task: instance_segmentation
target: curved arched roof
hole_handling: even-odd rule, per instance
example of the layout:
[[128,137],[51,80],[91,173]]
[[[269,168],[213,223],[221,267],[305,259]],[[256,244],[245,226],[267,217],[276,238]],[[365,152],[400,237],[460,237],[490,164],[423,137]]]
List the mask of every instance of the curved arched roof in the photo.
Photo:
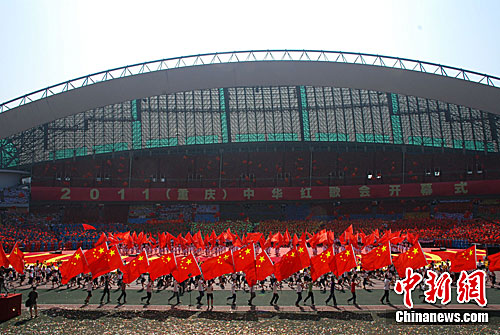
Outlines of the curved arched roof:
[[[500,108],[500,78],[435,64],[384,56],[320,51],[276,51],[251,51],[197,55],[145,63],[110,70],[80,78],[29,94],[0,105],[0,138],[4,138],[45,123],[94,108],[155,95],[222,87],[302,85],[343,87],[395,93],[433,99],[499,114]],[[62,93],[54,93],[57,87]],[[152,66],[159,67],[151,71]],[[392,66],[386,64],[394,61]]]

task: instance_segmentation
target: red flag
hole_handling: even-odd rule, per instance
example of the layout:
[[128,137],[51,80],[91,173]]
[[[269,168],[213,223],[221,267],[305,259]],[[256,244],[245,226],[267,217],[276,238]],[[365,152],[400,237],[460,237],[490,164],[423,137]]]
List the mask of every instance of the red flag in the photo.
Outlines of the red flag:
[[406,268],[411,268],[414,270],[427,265],[427,261],[419,243],[412,247],[406,252],[398,256],[393,259],[393,263],[398,273],[400,278],[406,278]]
[[260,238],[264,235],[261,233],[248,233],[246,237],[246,242],[249,243],[255,243],[259,242]]
[[111,233],[108,233],[108,239],[111,245],[112,244],[119,244],[120,242],[120,240],[115,236]]
[[15,270],[17,272],[21,274],[25,273],[24,272],[24,256],[23,252],[19,249],[17,241],[9,256],[9,262]]
[[369,271],[376,270],[382,268],[391,264],[392,262],[390,250],[390,244],[387,240],[387,242],[380,246],[375,248],[367,254],[363,255],[361,261],[362,265],[362,269]]
[[209,258],[201,264],[201,269],[203,276],[205,280],[210,280],[225,274],[233,273],[234,269],[233,258],[231,250],[216,257]]
[[99,246],[103,244],[108,241],[108,240],[105,233],[103,231],[99,238],[95,244],[95,247]]
[[123,267],[123,262],[121,258],[120,254],[115,244],[112,247],[108,249],[102,254],[101,259],[97,263],[93,265],[92,277],[95,278]]
[[185,281],[186,279],[200,275],[201,273],[199,266],[193,254],[190,255],[181,259],[178,263],[177,269],[172,272],[173,277],[180,283]]
[[240,238],[239,237],[238,235],[235,240],[233,242],[233,246],[235,247],[239,247],[243,246],[243,244]]
[[361,243],[365,245],[366,239],[367,237],[365,233],[361,230],[360,231],[359,236],[361,240]]
[[335,238],[334,232],[332,231],[328,231],[327,233],[328,241],[328,245],[333,245]]
[[284,245],[289,245],[291,238],[289,233],[288,228],[287,228],[283,238],[284,238],[284,242],[283,240]]
[[253,286],[256,282],[256,271],[255,252],[254,243],[248,246],[237,251],[233,252],[233,257],[235,270],[236,272],[240,271],[244,272],[246,276],[246,280],[249,286]]
[[365,240],[361,242],[364,244],[364,246],[373,245],[378,234],[378,230],[377,230],[365,238]]
[[153,281],[159,277],[165,275],[171,274],[173,270],[175,270],[177,266],[176,263],[176,256],[172,253],[168,253],[170,254],[162,255],[161,257],[151,261],[148,269],[149,277]]
[[340,243],[343,244],[348,244],[351,239],[353,234],[353,230],[352,223],[344,232],[339,238]]
[[335,265],[335,257],[333,247],[329,247],[328,249],[324,251],[319,255],[315,256],[311,258],[311,273],[312,281],[314,281],[320,277],[324,274],[330,272],[334,269]]
[[85,258],[88,264],[88,267],[94,278],[96,278],[95,274],[102,272],[102,270],[107,268],[107,261],[106,256],[108,249],[107,244],[103,244],[88,250],[84,254]]
[[411,245],[415,245],[419,240],[419,236],[420,235],[416,234],[407,233],[406,236],[407,239],[410,244]]
[[299,240],[297,236],[297,234],[294,234],[292,241],[293,246],[295,246],[299,244]]
[[288,253],[283,256],[279,262],[275,264],[275,275],[277,280],[280,281],[289,277],[293,274],[297,272],[310,265],[310,257],[306,246],[303,241],[297,248],[292,248]]
[[352,233],[348,241],[348,243],[349,243],[355,247],[357,249],[359,249],[358,240],[358,236],[359,236],[357,232],[356,235],[352,235]]
[[388,229],[384,234],[384,235],[377,240],[377,243],[382,244],[383,244],[390,240],[392,236],[391,229]]
[[450,257],[451,263],[451,271],[456,272],[472,270],[476,270],[476,248],[474,244],[473,246],[467,249],[457,253]]
[[115,235],[121,239],[121,243],[125,244],[128,248],[132,248],[134,243],[133,244],[133,240],[131,236],[130,231],[123,233],[120,235],[117,234]]
[[202,235],[201,236],[201,231],[198,231],[193,237],[193,242],[197,248],[204,248],[205,246]]
[[256,257],[256,279],[259,281],[266,279],[269,276],[274,272],[274,265],[270,258],[264,250]]
[[344,273],[349,271],[353,268],[357,266],[356,259],[352,245],[348,245],[350,246],[346,246],[345,250],[335,255],[335,266],[333,271],[337,278],[341,276]]
[[9,265],[10,264],[6,254],[4,250],[1,241],[0,244],[0,267],[5,267],[6,269]]
[[76,276],[81,273],[86,273],[89,271],[87,263],[85,257],[81,248],[79,248],[70,258],[59,267],[61,274],[61,284],[67,284],[71,278]]
[[500,271],[500,251],[499,253],[488,255],[488,266],[490,271]]
[[93,226],[88,224],[82,224],[84,231],[89,230],[95,230],[97,229]]
[[144,249],[140,254],[126,265],[123,269],[124,274],[123,279],[124,283],[128,284],[132,282],[139,277],[143,273],[147,273],[149,266],[149,260]]

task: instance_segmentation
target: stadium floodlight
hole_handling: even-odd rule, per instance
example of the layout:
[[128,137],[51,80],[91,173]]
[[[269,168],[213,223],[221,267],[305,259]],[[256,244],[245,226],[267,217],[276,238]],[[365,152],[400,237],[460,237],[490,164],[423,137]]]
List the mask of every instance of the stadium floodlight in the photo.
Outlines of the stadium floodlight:
[[440,175],[440,169],[438,168],[436,168],[434,172],[434,176],[437,177],[441,176]]
[[372,172],[368,172],[367,175],[367,177],[370,181],[373,177],[373,176]]

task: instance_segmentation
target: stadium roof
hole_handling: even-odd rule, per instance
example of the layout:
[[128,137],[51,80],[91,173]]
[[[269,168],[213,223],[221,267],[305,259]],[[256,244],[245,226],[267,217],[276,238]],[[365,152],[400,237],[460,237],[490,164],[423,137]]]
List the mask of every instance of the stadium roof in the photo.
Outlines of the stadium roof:
[[307,50],[255,50],[202,54],[154,61],[116,68],[67,81],[0,104],[0,138],[4,138],[45,123],[94,108],[134,99],[138,99],[154,95],[213,88],[232,87],[297,85],[330,86],[381,91],[434,99],[498,114],[500,114],[500,78],[462,69],[409,59],[369,54]]

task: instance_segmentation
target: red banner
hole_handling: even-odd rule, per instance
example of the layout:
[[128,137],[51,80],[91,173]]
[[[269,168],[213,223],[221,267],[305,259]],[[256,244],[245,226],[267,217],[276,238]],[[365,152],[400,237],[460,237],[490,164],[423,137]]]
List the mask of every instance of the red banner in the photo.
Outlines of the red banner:
[[400,184],[344,186],[296,187],[236,188],[101,188],[31,187],[31,200],[36,201],[67,201],[122,202],[168,202],[191,201],[210,202],[243,201],[322,200],[347,199],[366,199],[424,197],[455,196],[500,195],[500,180],[486,180],[482,181]]

